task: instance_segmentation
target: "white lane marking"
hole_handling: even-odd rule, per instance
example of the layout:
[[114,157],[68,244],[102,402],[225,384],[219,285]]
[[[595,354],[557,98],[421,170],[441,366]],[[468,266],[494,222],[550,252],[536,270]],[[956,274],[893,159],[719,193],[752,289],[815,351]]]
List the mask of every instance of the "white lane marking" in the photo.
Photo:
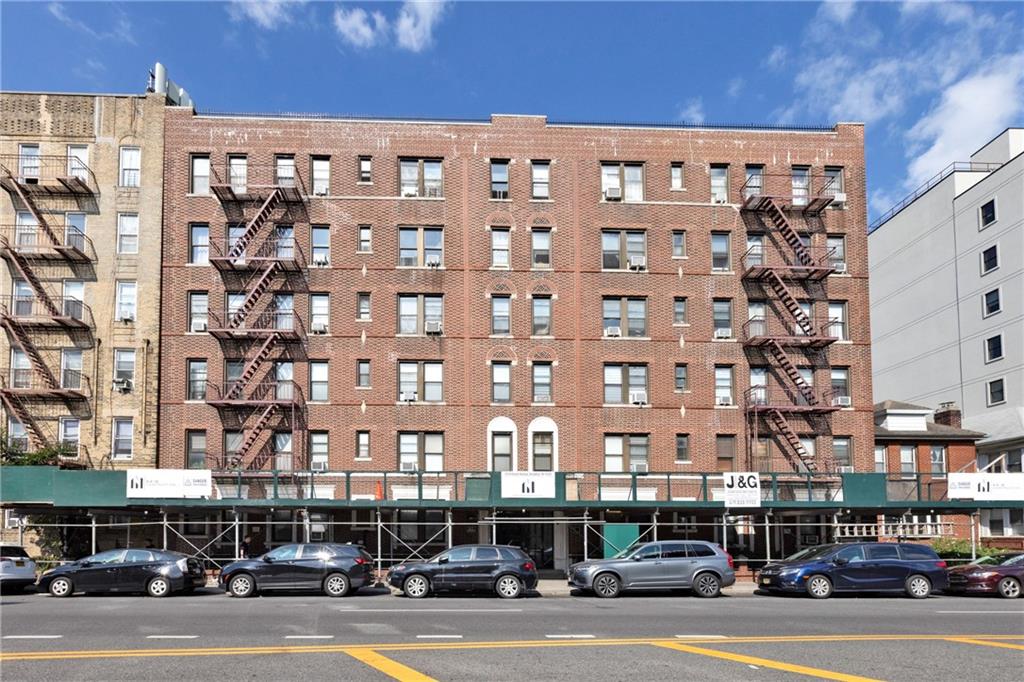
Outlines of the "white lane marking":
[[288,635],[283,637],[286,639],[332,639],[335,637],[332,635]]
[[29,639],[59,639],[63,637],[62,635],[5,635],[2,639],[22,639],[20,640]]
[[1024,611],[994,610],[985,611],[979,610],[971,610],[967,611],[959,610],[956,611],[952,610],[941,610],[935,612],[941,614],[1007,614],[1011,615],[1024,616]]
[[681,639],[727,639],[727,636],[721,635],[711,635],[689,634],[678,634],[674,637]]
[[521,613],[524,609],[447,609],[441,608],[409,609],[361,609],[356,609],[346,610],[346,613],[358,614],[361,613],[454,613],[463,614],[486,613]]
[[590,634],[548,634],[544,636],[549,639],[594,639],[596,635]]
[[435,634],[431,635],[416,635],[417,639],[462,639],[464,635],[454,635]]
[[146,639],[194,639],[198,638],[198,635],[149,635]]

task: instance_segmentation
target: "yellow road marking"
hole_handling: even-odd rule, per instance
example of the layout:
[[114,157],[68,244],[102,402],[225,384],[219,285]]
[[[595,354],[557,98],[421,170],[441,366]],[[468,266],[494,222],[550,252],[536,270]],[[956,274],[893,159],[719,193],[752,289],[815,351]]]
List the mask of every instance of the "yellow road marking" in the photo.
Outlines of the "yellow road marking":
[[[574,640],[528,640],[461,642],[399,642],[387,643],[278,646],[273,645],[248,647],[156,648],[99,650],[34,651],[0,652],[0,662],[38,660],[151,657],[224,656],[249,655],[323,653],[348,653],[352,650],[370,649],[379,652],[387,651],[501,649],[584,646],[644,645],[679,642],[674,638],[620,638],[616,639]],[[717,645],[739,643],[775,643],[861,641],[940,641],[958,638],[984,640],[1024,640],[1024,635],[985,634],[937,635],[889,634],[883,635],[842,635],[762,636],[692,639],[688,643]]]
[[693,646],[676,642],[657,643],[656,646],[678,651],[717,658],[734,662],[741,663],[824,679],[845,682],[880,682],[871,678],[869,678],[816,668],[792,664],[774,660]]
[[1004,642],[987,641],[971,638],[948,638],[947,641],[969,644],[985,646],[1004,648],[1024,651],[1024,645],[1013,644]]
[[433,678],[425,675],[416,670],[382,655],[371,649],[347,648],[342,651],[347,654],[367,665],[395,679],[405,682],[438,682]]

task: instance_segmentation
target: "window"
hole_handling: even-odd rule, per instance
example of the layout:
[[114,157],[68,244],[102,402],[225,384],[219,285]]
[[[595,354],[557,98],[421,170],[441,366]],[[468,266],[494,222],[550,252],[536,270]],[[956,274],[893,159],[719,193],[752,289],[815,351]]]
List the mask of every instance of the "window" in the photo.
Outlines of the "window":
[[849,368],[834,367],[830,369],[831,381],[831,388],[833,397],[850,397],[849,376]]
[[836,466],[842,468],[852,466],[852,458],[851,439],[844,436],[842,437],[833,437],[833,455]]
[[492,457],[492,471],[513,471],[512,434],[508,432],[495,432],[491,434]]
[[206,464],[207,448],[207,435],[205,430],[188,430],[186,433],[186,467],[192,469],[200,469],[205,468]]
[[16,452],[27,452],[31,446],[26,427],[14,417],[8,417],[7,445]]
[[715,338],[732,338],[732,299],[713,299],[713,326]]
[[674,378],[674,388],[676,392],[683,392],[688,391],[688,365],[686,364],[680,363],[675,365]]
[[553,402],[552,384],[552,363],[548,362],[535,362],[532,367],[533,398],[533,402],[538,403],[549,403]]
[[310,401],[325,402],[329,400],[329,365],[328,361],[309,361]]
[[683,325],[687,324],[687,298],[683,297],[675,297],[673,301],[673,325]]
[[736,454],[736,435],[716,435],[716,454],[718,471],[733,471],[734,465]]
[[763,191],[764,169],[763,165],[750,164],[745,167],[745,182],[743,190],[744,199],[762,195]]
[[358,227],[358,242],[357,251],[361,253],[367,253],[372,252],[372,225],[365,224]]
[[136,306],[137,284],[133,281],[116,281],[116,300],[117,318],[121,321],[134,321],[136,314]]
[[995,222],[997,218],[996,209],[996,202],[994,198],[981,205],[979,210],[980,228],[983,229]]
[[997,288],[988,292],[983,295],[983,318],[1001,312],[1001,290]]
[[361,430],[356,432],[356,459],[371,459],[370,440],[370,432],[365,430]]
[[532,198],[535,199],[545,200],[550,198],[550,161],[533,160],[531,163],[532,187]]
[[283,330],[291,330],[295,327],[294,295],[290,293],[278,293],[273,296],[274,329]]
[[604,364],[604,404],[630,404],[633,393],[640,392],[646,393],[648,384],[648,368],[646,364],[616,364]]
[[551,268],[551,231],[547,229],[533,229],[531,233],[531,265],[535,268]]
[[874,473],[887,473],[886,446],[882,445],[876,445],[874,449]]
[[711,199],[712,203],[727,203],[729,191],[728,168],[728,164],[711,164],[710,169]]
[[614,336],[614,332],[609,334],[610,329],[617,328],[620,336],[625,326],[625,336],[637,338],[647,337],[647,298],[631,298],[605,297],[602,304],[603,314],[603,327],[605,336]]
[[823,195],[833,197],[833,205],[837,205],[841,206],[845,200],[845,189],[843,171],[843,167],[834,167],[826,166],[824,169],[824,180]]
[[1003,338],[1001,333],[995,336],[987,338],[985,342],[985,361],[988,362],[999,360],[1003,358]]
[[187,400],[196,401],[206,400],[207,374],[207,362],[204,358],[197,360],[187,360],[188,385],[187,390]]
[[65,418],[59,418],[58,426],[59,428],[58,435],[58,439],[61,446],[67,453],[68,456],[77,457],[79,453],[80,433],[80,420],[76,418]]
[[605,472],[644,472],[648,470],[649,434],[606,434],[604,438]]
[[733,402],[733,365],[716,365],[714,370],[716,405],[731,405]]
[[624,269],[628,268],[631,260],[635,263],[639,263],[641,258],[646,263],[646,233],[642,231],[624,231],[604,230],[602,234],[602,268],[613,270]]
[[810,194],[810,167],[806,166],[792,166],[792,178],[791,182],[792,186],[793,206],[806,206],[808,202]]
[[310,316],[311,330],[315,333],[324,333],[329,329],[330,319],[330,298],[329,294],[321,293],[312,293],[310,296]]
[[38,144],[19,144],[19,175],[24,179],[38,179],[40,172],[40,148]]
[[552,310],[552,300],[550,296],[535,296],[532,300],[532,334],[535,336],[549,336],[552,332],[551,328]]
[[314,196],[326,196],[330,194],[330,157],[320,156],[314,156],[311,161],[312,169],[312,187]]
[[433,322],[439,325],[443,322],[443,297],[439,295],[399,295],[399,325],[398,334],[424,334],[425,322]]
[[999,267],[999,260],[998,245],[992,245],[981,252],[981,274],[985,275]]
[[113,420],[112,435],[112,459],[131,459],[133,452],[133,418],[129,417],[115,417]]
[[[64,236],[66,244],[81,251],[85,251],[86,213],[66,213]],[[18,230],[19,244],[24,242],[20,241],[26,237],[32,238],[33,245],[37,230],[36,219],[29,213],[18,212],[16,219]]]
[[277,432],[273,434],[272,443],[272,448],[274,456],[274,469],[281,471],[291,471],[293,464],[293,438],[291,432]]
[[327,267],[330,263],[330,228],[327,226],[311,226],[312,265],[315,267]]
[[491,398],[492,402],[511,402],[511,363],[507,362],[493,362],[491,366],[492,382],[492,391]]
[[827,249],[830,267],[837,270],[841,270],[845,272],[846,266],[846,239],[844,235],[832,235],[827,237]]
[[237,194],[247,194],[247,186],[248,170],[247,157],[243,155],[234,154],[227,157],[229,181],[233,192]]
[[357,295],[357,319],[359,320],[366,321],[371,320],[371,294],[368,292],[359,292]]
[[847,326],[846,322],[847,316],[847,303],[840,301],[829,301],[828,306],[829,330],[829,336],[837,339],[841,341],[848,341]]
[[402,158],[400,162],[400,183],[401,197],[443,197],[443,186],[442,163],[441,159],[424,159]]
[[210,158],[206,155],[193,155],[190,160],[191,168],[191,175],[190,192],[193,194],[209,194],[210,182]]
[[61,352],[61,379],[60,384],[62,388],[77,390],[81,388],[83,373],[83,354],[81,349],[74,349],[64,348]]
[[691,464],[689,446],[689,434],[677,434],[675,438],[675,464]]
[[444,465],[444,434],[440,432],[399,432],[399,471],[443,471]]
[[491,303],[491,331],[492,335],[508,335],[511,333],[510,326],[510,312],[511,298],[506,295],[501,296],[492,296]]
[[905,477],[911,477],[916,474],[917,468],[917,450],[916,446],[910,445],[900,445],[900,472]]
[[731,270],[731,264],[730,233],[724,232],[712,232],[711,238],[712,270],[721,272]]
[[602,162],[601,167],[601,185],[602,195],[605,200],[644,201],[644,168],[642,163],[612,163]]
[[138,147],[123,147],[120,148],[119,165],[119,185],[123,187],[136,188],[140,186],[141,172],[141,149]]
[[931,473],[934,477],[941,478],[945,478],[947,471],[947,447],[944,445],[932,445],[930,449],[930,459]]
[[114,349],[114,379],[130,382],[133,382],[135,377],[136,353],[134,349]]
[[371,361],[367,359],[357,360],[357,387],[362,388],[369,388],[371,385]]
[[358,182],[363,183],[372,183],[372,156],[358,156]]
[[188,328],[190,332],[200,332],[205,331],[208,323],[208,292],[189,292],[189,326]]
[[682,230],[676,230],[672,232],[672,258],[686,258],[687,254],[686,243],[686,231]]
[[275,180],[276,184],[282,187],[295,187],[295,160],[293,155],[275,155]]
[[490,172],[491,188],[490,195],[491,199],[498,199],[503,200],[509,198],[509,162],[506,158],[505,160],[492,160],[490,164]]
[[684,164],[681,162],[672,162],[670,166],[670,190],[682,190],[684,187]]
[[427,402],[443,402],[443,363],[439,361],[400,361],[398,365],[399,379],[399,400],[411,398],[416,401]]
[[329,453],[329,432],[325,431],[311,431],[309,438],[309,443],[310,461],[311,469],[315,471],[325,471],[328,469]]
[[117,252],[121,254],[134,254],[138,253],[139,241],[139,223],[138,214],[118,214]]
[[209,226],[205,224],[192,224],[189,229],[189,263],[197,265],[207,265],[209,261]]
[[987,402],[988,406],[992,406],[1004,403],[1005,401],[1005,392],[1004,381],[1001,377],[1000,379],[989,381],[986,386],[987,394]]
[[499,268],[508,268],[510,265],[510,230],[507,228],[491,228],[491,266]]
[[532,471],[553,471],[553,433],[549,432],[535,432],[533,435],[533,456]]
[[421,267],[425,266],[440,267],[443,263],[443,228],[415,227],[399,227],[399,265],[405,267]]

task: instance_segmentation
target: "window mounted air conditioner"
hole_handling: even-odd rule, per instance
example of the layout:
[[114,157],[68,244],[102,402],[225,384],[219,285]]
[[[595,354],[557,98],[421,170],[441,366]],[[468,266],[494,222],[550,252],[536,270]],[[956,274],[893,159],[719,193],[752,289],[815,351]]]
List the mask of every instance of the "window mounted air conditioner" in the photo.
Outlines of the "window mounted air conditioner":
[[731,396],[718,396],[716,399],[716,406],[732,406],[733,401]]
[[538,394],[534,396],[534,402],[539,403],[548,403],[552,402],[550,394]]
[[719,328],[714,330],[714,339],[731,339],[733,335],[731,328]]
[[832,204],[845,204],[847,200],[847,196],[845,192],[834,192],[832,198]]
[[191,332],[207,332],[208,324],[206,320],[193,320],[191,324]]
[[432,321],[425,321],[424,326],[425,333],[429,335],[438,335],[442,333],[442,322],[434,320]]
[[647,473],[649,470],[649,465],[646,463],[630,463],[630,472],[637,473]]
[[419,193],[417,189],[413,188],[407,188],[402,191],[402,196],[407,198],[412,197],[418,197]]
[[712,196],[712,204],[724,204],[728,203],[728,198],[725,196]]
[[617,326],[610,326],[604,328],[604,336],[608,338],[617,338],[622,336],[622,332],[621,327]]
[[328,329],[327,324],[322,322],[315,322],[317,323],[312,323],[310,329],[312,334],[326,334]]
[[608,187],[604,193],[606,201],[620,201],[622,197],[621,187]]
[[638,405],[646,405],[648,402],[648,398],[647,391],[631,391],[629,394],[629,400],[631,404]]
[[631,256],[628,261],[629,268],[635,270],[646,270],[646,256]]
[[327,267],[329,264],[329,257],[325,254],[317,254],[313,256],[313,263],[314,267]]
[[133,383],[130,379],[124,378],[115,378],[113,381],[113,387],[122,393],[130,393],[133,388]]
[[314,471],[321,471],[319,472],[327,471],[328,465],[327,461],[313,461],[311,464],[311,470]]
[[135,317],[132,313],[122,312],[118,318],[120,322],[127,323],[131,323],[135,321]]
[[417,402],[417,393],[405,391],[400,393],[400,398],[399,398],[401,402]]
[[852,401],[851,397],[847,396],[834,396],[832,399],[832,405],[840,407],[852,407]]
[[845,274],[847,271],[847,263],[843,262],[835,262],[831,264],[832,269],[838,274]]
[[438,268],[441,264],[441,260],[439,256],[435,255],[430,255],[426,257],[425,263],[427,267],[434,268]]
[[400,462],[400,471],[405,472],[415,472],[417,469],[417,464],[414,462],[402,461],[404,462]]
[[852,466],[841,466],[839,467],[838,468],[838,472],[841,473],[854,473],[854,467]]

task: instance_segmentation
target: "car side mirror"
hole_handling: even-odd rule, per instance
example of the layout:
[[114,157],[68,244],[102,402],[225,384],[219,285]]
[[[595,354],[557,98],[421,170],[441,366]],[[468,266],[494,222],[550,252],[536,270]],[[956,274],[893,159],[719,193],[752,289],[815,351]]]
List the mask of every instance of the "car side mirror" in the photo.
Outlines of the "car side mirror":
[[450,560],[449,557],[440,557],[438,561],[439,564],[444,564],[449,563]]
[[78,562],[80,566],[84,568],[87,567],[94,565],[94,562],[88,561],[83,561],[85,560]]
[[641,561],[645,558],[644,557],[638,554],[636,554],[631,557],[633,561]]
[[833,558],[833,563],[838,566],[844,566],[848,564],[849,560],[845,558],[839,557]]
[[271,563],[273,562],[273,558],[272,557],[268,555],[264,555],[263,557],[262,555],[262,561],[267,563]]

